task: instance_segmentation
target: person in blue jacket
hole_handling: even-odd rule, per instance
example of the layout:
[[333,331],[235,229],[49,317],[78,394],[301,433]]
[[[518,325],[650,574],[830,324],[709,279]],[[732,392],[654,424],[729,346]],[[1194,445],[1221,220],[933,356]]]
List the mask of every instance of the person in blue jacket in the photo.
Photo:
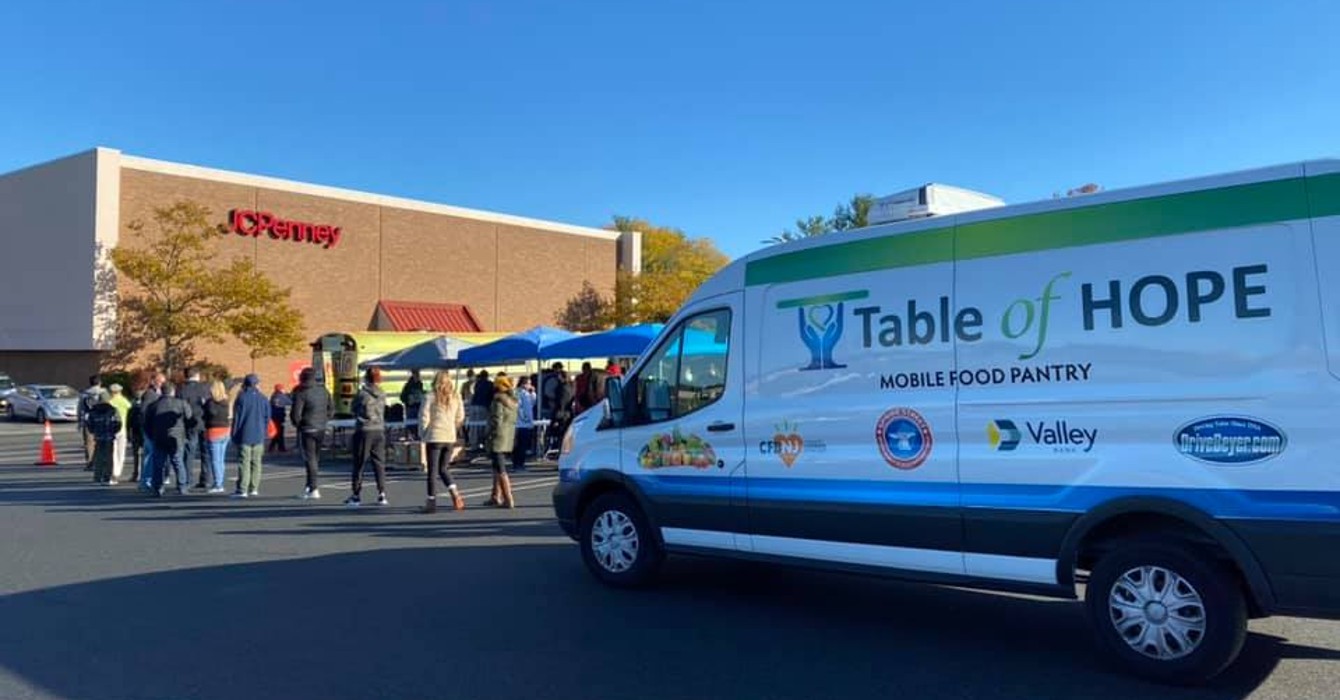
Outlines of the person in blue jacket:
[[255,374],[250,374],[245,377],[242,390],[235,401],[233,415],[232,440],[238,445],[240,460],[239,476],[234,498],[258,497],[262,470],[262,462],[271,414],[269,402],[259,389],[260,378]]

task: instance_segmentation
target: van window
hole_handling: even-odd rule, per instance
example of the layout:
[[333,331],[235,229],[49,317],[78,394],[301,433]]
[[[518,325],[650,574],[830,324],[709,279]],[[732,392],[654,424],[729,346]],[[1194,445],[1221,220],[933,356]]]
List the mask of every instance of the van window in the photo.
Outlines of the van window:
[[636,382],[636,410],[632,414],[636,423],[660,422],[684,416],[716,402],[724,394],[729,346],[731,312],[721,309],[690,317],[658,348],[640,370]]

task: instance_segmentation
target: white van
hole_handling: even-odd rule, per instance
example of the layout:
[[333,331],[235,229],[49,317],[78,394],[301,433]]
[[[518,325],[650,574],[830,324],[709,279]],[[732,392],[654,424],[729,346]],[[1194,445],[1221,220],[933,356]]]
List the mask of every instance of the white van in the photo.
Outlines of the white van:
[[665,553],[721,555],[1075,598],[1079,583],[1101,645],[1136,673],[1165,681],[1196,683],[1231,664],[1244,642],[1247,619],[1274,614],[1334,616],[1340,609],[1340,434],[1331,420],[1340,416],[1340,161],[1322,161],[881,226],[768,248],[728,266],[696,291],[601,409],[579,416],[564,438],[554,508],[594,575],[612,585],[649,582]]

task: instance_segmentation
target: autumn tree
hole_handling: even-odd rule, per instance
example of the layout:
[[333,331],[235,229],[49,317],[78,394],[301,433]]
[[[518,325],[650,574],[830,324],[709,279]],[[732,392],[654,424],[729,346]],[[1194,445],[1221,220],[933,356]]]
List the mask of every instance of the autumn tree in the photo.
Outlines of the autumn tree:
[[209,239],[219,236],[219,227],[210,223],[210,210],[187,200],[153,211],[151,234],[140,220],[129,224],[131,246],[120,246],[110,252],[117,274],[133,284],[133,293],[121,296],[118,306],[117,356],[133,357],[146,348],[156,351],[151,359],[171,374],[197,359],[197,343],[219,343],[232,336],[249,348],[252,359],[282,355],[302,347],[304,323],[301,314],[290,303],[290,290],[278,286],[261,273],[250,258],[239,258],[224,266],[217,265]]
[[771,244],[788,242],[845,230],[866,227],[869,223],[869,213],[875,199],[871,194],[859,194],[852,197],[849,202],[837,205],[831,217],[815,216],[799,219],[795,223],[795,230],[784,229],[783,232],[764,241]]
[[558,326],[574,332],[587,332],[603,330],[609,327],[612,322],[612,302],[600,294],[589,281],[584,281],[580,292],[566,302],[565,306],[556,314],[555,321]]
[[621,274],[616,280],[615,297],[612,301],[613,321],[615,325],[666,321],[702,283],[727,264],[730,259],[707,238],[691,238],[679,229],[654,225],[642,219],[616,216],[611,227],[622,232],[638,231],[642,232],[642,269],[640,274]]

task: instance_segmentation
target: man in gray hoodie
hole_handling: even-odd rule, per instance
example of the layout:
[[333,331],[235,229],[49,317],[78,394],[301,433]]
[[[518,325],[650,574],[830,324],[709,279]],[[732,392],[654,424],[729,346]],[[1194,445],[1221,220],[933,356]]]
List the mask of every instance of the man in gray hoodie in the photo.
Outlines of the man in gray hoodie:
[[385,423],[386,395],[380,386],[381,372],[377,367],[367,370],[364,383],[351,405],[355,421],[355,429],[352,442],[353,457],[352,494],[345,502],[346,506],[354,508],[361,506],[362,473],[368,460],[372,461],[378,493],[378,505],[388,505],[385,489]]

